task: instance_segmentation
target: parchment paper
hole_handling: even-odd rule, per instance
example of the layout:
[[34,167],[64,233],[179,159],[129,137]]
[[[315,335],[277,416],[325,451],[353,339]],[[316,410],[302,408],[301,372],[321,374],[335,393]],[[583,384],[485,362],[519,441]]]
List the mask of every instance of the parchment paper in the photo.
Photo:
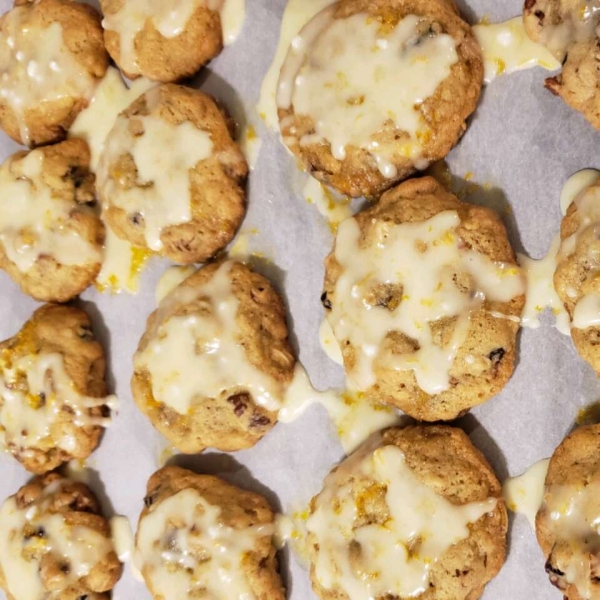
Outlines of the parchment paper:
[[[544,71],[536,69],[498,78],[484,92],[482,101],[463,140],[447,159],[453,173],[459,177],[471,171],[474,182],[491,184],[492,190],[469,198],[511,208],[504,213],[515,249],[538,258],[544,254],[560,224],[559,193],[566,179],[579,168],[600,167],[600,159],[594,149],[599,136],[586,121],[543,88]],[[599,382],[573,349],[571,340],[552,328],[549,316],[540,329],[522,331],[517,371],[502,393],[459,421],[493,465],[500,479],[519,474],[538,459],[549,456],[574,424],[579,407],[598,399]],[[322,262],[333,242],[328,226],[315,209],[292,191],[294,164],[274,133],[261,128],[262,150],[249,184],[249,211],[242,229],[258,228],[258,235],[250,236],[251,250],[263,252],[270,261],[260,269],[272,278],[287,299],[294,344],[315,385],[321,389],[344,382],[342,369],[329,360],[319,346],[318,328],[324,314],[319,301],[323,276]],[[155,308],[154,286],[168,263],[154,259],[142,277],[140,295],[105,296],[90,288],[78,303],[90,312],[110,357],[109,385],[121,399],[121,411],[88,463],[91,485],[102,500],[107,514],[125,514],[135,527],[140,512],[147,479],[160,465],[165,442],[133,404],[129,386],[134,352],[150,312]],[[343,454],[323,409],[315,405],[296,423],[276,426],[254,449],[229,455],[210,452],[194,457],[174,456],[171,461],[205,472],[216,473],[233,482],[265,494],[280,511],[305,502],[321,488],[322,479]],[[247,0],[247,17],[241,37],[194,80],[194,85],[217,95],[226,104],[251,114],[278,41],[280,19],[286,0]],[[485,600],[558,600],[562,594],[551,586],[544,571],[544,560],[524,516],[511,516],[509,556],[505,567],[484,593]],[[37,306],[4,273],[0,273],[0,339],[14,335]],[[471,23],[487,14],[493,22],[515,16],[521,9],[521,0],[458,0]],[[292,600],[313,599],[307,573],[284,551],[281,568]],[[30,476],[9,454],[0,455],[0,500],[15,492]],[[127,568],[113,595],[118,600],[146,600],[150,595]],[[2,160],[18,148],[0,133],[0,156]],[[0,0],[0,11],[7,11],[11,0]]]

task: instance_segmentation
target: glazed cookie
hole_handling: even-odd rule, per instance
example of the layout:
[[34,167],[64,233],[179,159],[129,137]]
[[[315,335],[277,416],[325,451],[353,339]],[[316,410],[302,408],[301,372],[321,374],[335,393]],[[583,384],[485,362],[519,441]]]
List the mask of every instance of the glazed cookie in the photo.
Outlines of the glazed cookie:
[[40,301],[66,302],[79,294],[92,284],[100,270],[102,261],[102,248],[105,232],[103,224],[93,209],[95,202],[94,176],[89,170],[90,154],[87,144],[83,140],[73,139],[27,152],[19,152],[10,157],[0,168],[0,265],[20,286],[23,292]]
[[582,113],[595,128],[600,129],[600,97],[598,73],[598,63],[600,59],[600,43],[597,32],[600,21],[600,1],[594,0],[526,0],[524,8],[524,22],[527,33],[535,41],[546,45],[559,60],[567,59],[559,76],[546,79],[545,85],[547,89],[564,100],[570,107]]
[[431,177],[409,180],[383,195],[379,203],[340,224],[333,251],[326,260],[325,290],[322,298],[329,322],[341,347],[346,371],[355,385],[372,399],[398,407],[414,418],[427,421],[452,420],[498,393],[510,378],[514,367],[519,319],[524,303],[524,279],[500,218],[490,209],[461,202]]
[[500,484],[488,463],[462,430],[446,426],[420,426],[387,430],[361,447],[341,464],[326,478],[323,489],[311,502],[307,526],[307,539],[313,589],[321,600],[361,600],[365,598],[418,598],[422,600],[475,600],[480,597],[486,584],[498,573],[504,562],[506,551],[507,515]]
[[255,600],[284,600],[285,595],[278,571],[272,538],[274,531],[274,513],[266,500],[260,495],[239,489],[214,476],[197,474],[178,467],[166,467],[153,474],[148,483],[145,504],[138,526],[135,555],[136,564],[155,600],[180,600],[184,598],[251,598]]
[[239,148],[230,135],[227,120],[210,97],[198,91],[167,83],[152,89],[133,102],[118,118],[106,141],[97,173],[99,194],[103,204],[104,216],[115,233],[133,244],[167,256],[175,262],[189,264],[206,261],[231,241],[245,213],[245,182],[248,172],[248,166]]
[[561,590],[566,600],[600,599],[600,583],[598,553],[600,542],[597,523],[600,510],[600,424],[579,428],[567,437],[555,451],[550,461],[545,483],[544,501],[536,519],[536,531],[538,542],[547,560],[546,570],[552,583]]
[[600,264],[598,260],[600,249],[600,184],[596,183],[592,185],[577,196],[568,209],[561,225],[561,243],[557,258],[557,266],[554,276],[554,287],[570,316],[572,324],[571,334],[575,347],[584,360],[589,363],[600,377],[600,322],[598,318],[600,311]]
[[0,587],[6,591],[8,600],[59,598],[63,600],[110,600],[110,592],[121,576],[122,567],[116,555],[110,535],[110,527],[106,519],[101,515],[98,501],[86,485],[65,479],[54,472],[35,479],[6,500],[0,508]]
[[205,266],[186,279],[161,302],[158,309],[151,315],[134,359],[133,396],[140,410],[149,417],[155,427],[179,450],[186,453],[200,452],[209,446],[225,451],[234,451],[253,446],[274,426],[287,387],[293,377],[295,361],[288,339],[285,311],[282,301],[266,279],[241,263],[229,261]]
[[600,2],[596,0],[525,0],[524,9],[524,23],[526,31],[530,38],[548,47],[559,60],[563,59],[567,53],[576,43],[591,40],[596,37],[596,28],[600,22]]
[[141,75],[153,80],[163,82],[173,82],[193,75],[206,63],[219,54],[223,46],[221,20],[217,7],[222,2],[199,0],[180,0],[176,5],[162,0],[142,0],[134,3],[126,0],[100,0],[104,16],[102,24],[105,30],[104,37],[108,52],[127,77],[132,79]]
[[299,34],[299,41],[291,46],[281,72],[277,95],[281,131],[284,143],[300,160],[303,167],[319,180],[350,196],[374,196],[446,155],[465,131],[467,118],[475,110],[482,86],[483,66],[480,47],[469,25],[461,19],[453,2],[446,0],[341,0],[317,15]]
[[92,96],[97,83],[104,75],[108,66],[108,56],[104,47],[100,16],[91,6],[69,0],[15,0],[15,7],[0,18],[0,127],[17,142],[31,146],[35,146],[61,140],[79,112],[86,107]]
[[600,51],[600,39],[595,37],[587,41],[580,42],[573,46],[569,52],[567,59],[560,74],[555,77],[546,79],[545,85],[551,92],[560,97],[572,108],[582,113],[585,117],[596,129],[600,129],[600,81],[599,77]]
[[103,430],[110,422],[110,408],[116,407],[116,397],[105,395],[105,361],[102,347],[94,338],[89,317],[84,311],[73,307],[54,305],[46,305],[36,311],[15,337],[0,343],[0,439],[6,447],[29,471],[40,474],[47,472],[72,459],[86,459],[96,447]]

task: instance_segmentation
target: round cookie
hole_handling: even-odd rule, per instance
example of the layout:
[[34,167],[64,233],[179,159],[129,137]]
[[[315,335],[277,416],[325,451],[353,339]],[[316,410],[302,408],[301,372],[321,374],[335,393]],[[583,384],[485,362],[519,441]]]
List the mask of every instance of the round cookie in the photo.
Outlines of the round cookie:
[[564,594],[565,600],[581,600],[585,598],[600,599],[600,583],[597,550],[600,539],[598,535],[596,522],[599,508],[600,488],[600,425],[591,425],[579,428],[569,435],[556,449],[550,461],[545,483],[544,501],[536,519],[536,533],[539,544],[546,559],[546,570],[552,583]]
[[574,45],[579,42],[591,40],[596,37],[595,30],[600,21],[600,15],[598,3],[594,0],[525,0],[523,15],[525,29],[529,37],[536,42],[541,43],[550,49],[560,61],[561,61]]
[[249,168],[241,151],[231,136],[226,119],[213,100],[201,92],[169,83],[152,89],[138,98],[120,115],[106,141],[97,173],[98,191],[103,204],[104,217],[115,233],[136,246],[147,248],[181,264],[204,262],[214,255],[231,241],[245,213],[245,183]]
[[600,270],[596,260],[600,247],[597,232],[600,221],[600,213],[598,209],[600,198],[600,184],[593,184],[579,195],[569,207],[561,223],[561,244],[557,258],[557,265],[554,275],[554,286],[572,321],[571,335],[575,347],[580,355],[596,372],[600,377],[600,327],[597,322],[598,302],[600,291],[598,274]]
[[79,112],[86,107],[93,94],[97,83],[104,75],[108,66],[108,56],[104,47],[100,16],[91,6],[69,0],[38,0],[34,1],[16,0],[14,8],[0,18],[0,126],[15,141],[32,147],[62,140]]
[[284,600],[285,594],[277,569],[276,552],[272,542],[275,515],[265,498],[257,494],[243,490],[211,475],[200,475],[178,467],[166,467],[153,474],[148,483],[144,509],[140,517],[136,538],[136,563],[153,597],[158,600],[178,600],[185,597],[238,598],[254,598],[258,600]]
[[446,426],[419,426],[389,429],[361,447],[329,474],[321,492],[311,501],[307,527],[307,539],[313,589],[321,600],[348,600],[352,598],[417,598],[421,600],[476,600],[483,592],[485,586],[499,571],[505,561],[508,518],[500,484],[488,463],[462,430]]
[[71,139],[58,144],[12,155],[0,168],[0,265],[21,288],[23,292],[40,301],[65,302],[77,296],[93,283],[101,267],[105,229],[100,219],[94,212],[95,201],[94,175],[89,171],[90,153],[85,140]]
[[19,600],[23,598],[59,598],[63,600],[110,600],[110,592],[121,576],[122,568],[112,544],[109,522],[101,515],[98,501],[86,485],[65,479],[54,472],[35,479],[5,501],[0,508],[0,587],[6,591],[8,600]]
[[103,349],[94,337],[89,316],[78,308],[55,305],[45,305],[36,311],[15,337],[0,343],[0,439],[11,454],[29,471],[39,474],[51,471],[70,459],[86,459],[97,446],[104,427],[109,423],[110,410],[115,404],[115,397],[106,397],[105,382],[105,361]]
[[600,129],[600,83],[598,65],[600,61],[600,39],[595,37],[587,41],[579,42],[572,47],[568,54],[567,59],[560,74],[555,77],[546,79],[545,84],[546,88],[559,97],[572,108],[582,113],[585,117],[596,129]]
[[427,421],[452,420],[498,393],[512,375],[516,354],[516,340],[524,298],[525,282],[503,224],[498,215],[490,209],[461,202],[431,177],[409,180],[385,193],[377,204],[340,224],[333,251],[325,261],[326,274],[322,299],[330,323],[341,348],[347,373],[356,386],[374,400],[398,407],[414,418]]
[[151,315],[134,359],[133,397],[140,410],[149,417],[155,427],[179,450],[186,453],[195,453],[211,447],[224,451],[234,451],[253,446],[274,426],[286,389],[293,377],[295,361],[288,339],[288,331],[283,303],[268,281],[244,264],[230,261],[205,266],[186,279],[161,302],[158,309]]
[[319,180],[350,196],[375,196],[447,154],[466,130],[466,120],[476,108],[482,86],[483,66],[480,47],[469,25],[462,20],[453,2],[442,0],[341,0],[315,17],[300,33],[301,43],[292,45],[282,69],[278,88],[277,101],[283,141],[300,160],[302,167]]
[[595,128],[600,129],[600,108],[598,72],[598,62],[600,58],[600,43],[596,29],[600,23],[600,7],[595,0],[526,0],[524,7],[524,23],[527,34],[535,41],[546,45],[560,61],[565,60],[562,71],[556,76],[545,80],[545,87],[554,94],[560,97],[572,108],[582,113]]
[[222,26],[219,12],[210,8],[211,4],[198,0],[180,0],[175,7],[161,0],[145,0],[134,3],[127,0],[100,0],[104,16],[103,25],[106,48],[115,62],[128,78],[132,79],[143,76],[155,81],[174,82],[193,75],[206,63],[219,54],[223,46]]

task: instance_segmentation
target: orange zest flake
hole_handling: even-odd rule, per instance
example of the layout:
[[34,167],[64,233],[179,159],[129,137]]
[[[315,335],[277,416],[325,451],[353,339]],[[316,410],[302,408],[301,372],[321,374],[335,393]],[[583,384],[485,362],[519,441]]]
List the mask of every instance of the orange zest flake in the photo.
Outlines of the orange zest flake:
[[346,391],[339,396],[345,405],[350,407],[355,405],[358,399],[355,395],[350,392]]
[[580,425],[597,423],[600,422],[600,402],[596,402],[579,410],[577,418],[577,423]]
[[258,137],[257,134],[256,130],[253,125],[249,125],[249,126],[246,131],[246,137],[248,141],[252,141]]
[[357,515],[359,518],[363,518],[369,514],[369,508],[379,499],[385,498],[385,495],[387,491],[387,486],[379,483],[373,483],[358,494],[355,500],[357,511]]
[[498,75],[502,75],[506,70],[506,65],[504,61],[502,59],[496,58],[494,61],[496,65],[496,74]]
[[380,26],[378,29],[378,34],[382,35],[386,35],[392,32],[396,26],[398,22],[398,18],[393,12],[389,11],[377,16]]
[[26,397],[27,403],[32,409],[37,410],[43,407],[45,403],[45,399],[39,394],[34,394],[28,393]]
[[310,510],[308,508],[300,511],[297,511],[292,514],[293,519],[305,521],[309,518],[310,514]]
[[152,251],[143,248],[135,247],[131,247],[131,262],[129,276],[127,284],[130,289],[137,289],[138,281],[139,276],[146,263],[152,254]]

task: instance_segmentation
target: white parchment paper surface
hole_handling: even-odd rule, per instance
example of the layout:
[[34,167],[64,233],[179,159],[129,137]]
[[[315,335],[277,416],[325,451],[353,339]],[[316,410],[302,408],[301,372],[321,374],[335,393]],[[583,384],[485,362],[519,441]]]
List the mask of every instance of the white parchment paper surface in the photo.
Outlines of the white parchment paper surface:
[[[465,137],[447,158],[454,176],[472,173],[474,182],[491,184],[491,190],[468,199],[511,209],[504,212],[514,248],[536,258],[544,255],[560,224],[559,193],[568,176],[585,167],[600,168],[597,133],[583,119],[542,87],[547,71],[535,69],[499,78],[486,89]],[[331,247],[332,237],[324,218],[293,190],[295,164],[274,134],[261,126],[262,150],[249,182],[249,209],[242,230],[259,229],[250,239],[251,250],[264,253],[270,262],[261,268],[286,296],[294,344],[317,389],[343,384],[343,370],[328,359],[319,346],[318,329],[324,313],[319,300],[323,277],[323,260]],[[548,456],[573,427],[579,407],[599,399],[600,385],[592,371],[578,357],[569,339],[554,329],[548,316],[540,329],[521,332],[519,360],[515,374],[502,393],[458,422],[492,463],[500,479],[519,474],[537,460]],[[140,294],[110,296],[91,289],[84,293],[79,304],[89,311],[109,357],[109,385],[121,400],[121,411],[88,462],[92,487],[102,500],[107,514],[124,514],[136,525],[148,477],[160,466],[165,442],[133,404],[129,387],[133,355],[148,316],[155,307],[155,285],[168,263],[154,259],[142,276]],[[194,457],[174,456],[172,462],[201,471],[219,474],[230,481],[265,494],[280,511],[304,503],[320,490],[322,479],[344,455],[323,409],[316,405],[294,424],[276,426],[254,449],[229,455],[210,452]],[[194,86],[213,93],[227,105],[255,120],[254,107],[278,42],[280,21],[286,0],[247,0],[247,15],[241,37],[193,81]],[[544,571],[544,560],[525,517],[511,515],[509,555],[506,565],[484,594],[485,600],[559,600],[561,593],[551,586]],[[0,272],[0,339],[14,335],[35,309],[37,303],[22,294],[8,276]],[[486,14],[494,22],[516,16],[522,9],[521,0],[458,0],[464,14],[472,24]],[[314,597],[307,574],[287,551],[282,554],[281,565],[291,600],[308,600]],[[9,454],[0,454],[0,500],[14,493],[30,476]],[[146,600],[150,595],[127,568],[113,595],[116,600]],[[18,148],[0,133],[0,160],[4,159]],[[13,2],[0,0],[0,12],[6,12]]]

